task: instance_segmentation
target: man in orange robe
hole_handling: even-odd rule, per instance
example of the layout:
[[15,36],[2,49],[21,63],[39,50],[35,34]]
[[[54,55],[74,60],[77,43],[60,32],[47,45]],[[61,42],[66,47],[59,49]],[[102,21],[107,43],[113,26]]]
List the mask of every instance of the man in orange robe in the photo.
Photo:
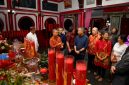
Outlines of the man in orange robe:
[[60,37],[58,35],[58,31],[55,29],[53,29],[53,35],[50,39],[49,44],[50,42],[50,47],[55,49],[56,50],[61,50],[62,47],[63,49],[63,44]]
[[[89,40],[88,49],[88,69],[91,70],[95,71],[96,68],[94,64],[95,52],[96,54],[95,49],[96,42],[100,39],[100,35],[97,27],[93,27],[95,28],[92,28],[92,35],[89,36]],[[95,72],[94,74],[96,74]]]

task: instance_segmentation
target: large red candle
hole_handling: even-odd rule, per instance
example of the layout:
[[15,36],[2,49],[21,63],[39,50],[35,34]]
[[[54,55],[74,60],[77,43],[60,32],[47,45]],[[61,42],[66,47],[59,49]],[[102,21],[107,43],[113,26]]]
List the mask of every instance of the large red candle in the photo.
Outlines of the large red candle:
[[73,70],[73,66],[74,58],[72,56],[68,56],[65,58],[64,67],[64,85],[72,85],[72,78]]
[[54,82],[56,79],[56,74],[55,69],[56,65],[55,58],[56,60],[55,55],[55,50],[53,49],[49,49],[48,52],[48,66],[49,74],[49,78],[50,82]]
[[63,72],[64,74],[64,57],[63,53],[59,52],[57,52],[56,55],[56,85],[63,85],[64,83]]
[[86,62],[84,61],[77,61],[76,66],[76,80],[75,81],[76,85],[86,85]]

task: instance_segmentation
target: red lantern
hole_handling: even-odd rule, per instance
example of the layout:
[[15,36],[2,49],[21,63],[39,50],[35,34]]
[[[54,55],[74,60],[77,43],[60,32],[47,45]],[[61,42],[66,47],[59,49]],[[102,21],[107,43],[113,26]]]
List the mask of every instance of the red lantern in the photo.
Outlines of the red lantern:
[[83,8],[84,0],[78,0],[79,4],[79,8]]
[[49,1],[47,0],[43,0],[44,3],[47,3]]
[[102,0],[96,0],[96,4],[97,6],[101,6],[102,4]]

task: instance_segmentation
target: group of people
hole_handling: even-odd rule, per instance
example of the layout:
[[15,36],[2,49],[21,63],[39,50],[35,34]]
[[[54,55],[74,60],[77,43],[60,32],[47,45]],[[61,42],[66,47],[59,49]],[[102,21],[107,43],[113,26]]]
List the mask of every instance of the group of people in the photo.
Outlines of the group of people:
[[63,28],[58,28],[60,29],[53,29],[53,35],[50,39],[50,47],[55,49],[59,51],[59,50],[63,51],[66,56],[66,54],[73,55],[75,58],[76,56],[75,61],[78,60],[83,60],[85,57],[84,58],[86,50],[88,47],[88,39],[87,35],[85,35],[84,31],[86,30],[83,28],[78,28],[78,33],[77,37],[76,34],[75,30],[70,31],[72,32],[65,33]]
[[85,30],[83,27],[79,27],[77,30],[77,34],[75,29],[71,30],[66,33],[63,28],[53,29],[53,35],[50,39],[49,44],[50,42],[50,47],[53,48],[58,51],[63,51],[65,55],[73,55],[76,63],[77,60],[83,60],[87,61],[88,65],[88,72],[94,71],[93,72],[95,76],[96,77],[94,78],[101,82],[104,78],[106,70],[110,70],[111,73],[110,74],[112,79],[112,85],[128,85],[129,75],[129,36],[123,35],[122,34],[118,36],[117,34],[117,30],[116,28],[112,28],[111,33],[108,32],[103,30],[104,31],[99,31],[97,27],[93,27],[92,30],[91,34],[88,36],[86,35]]
[[[58,51],[63,51],[65,55],[73,55],[75,60],[75,64],[77,60],[83,60],[87,61],[88,66],[88,72],[93,72],[96,80],[101,81],[99,82],[103,81],[105,74],[106,70],[110,70],[111,79],[112,81],[112,85],[128,85],[129,83],[129,35],[127,36],[122,34],[118,36],[117,34],[117,30],[116,28],[112,28],[111,33],[108,32],[103,30],[104,31],[99,31],[97,27],[93,27],[90,35],[88,35],[84,32],[86,31],[85,28],[81,27],[79,27],[76,33],[76,30],[74,29],[67,32],[65,32],[63,28],[53,29],[52,33],[53,35],[50,39],[49,43],[51,48],[53,48]],[[38,49],[39,46],[37,37],[35,33],[35,27],[31,26],[33,27],[30,27],[30,31],[27,35],[26,38],[30,40],[34,41],[35,45],[35,49],[37,53]],[[2,34],[0,32],[0,40],[3,40]]]

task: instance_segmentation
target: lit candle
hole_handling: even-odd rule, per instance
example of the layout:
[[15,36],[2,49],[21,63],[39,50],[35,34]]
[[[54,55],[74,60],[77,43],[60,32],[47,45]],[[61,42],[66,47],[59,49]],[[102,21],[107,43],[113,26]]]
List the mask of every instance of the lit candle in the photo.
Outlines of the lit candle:
[[56,65],[55,64],[55,50],[53,49],[49,49],[48,52],[48,66],[49,74],[49,78],[50,82],[52,82],[56,80],[56,76],[55,69]]
[[84,61],[77,61],[76,66],[76,80],[75,81],[76,85],[86,85],[86,62]]
[[64,83],[63,75],[64,71],[64,57],[63,53],[59,52],[57,52],[56,57],[56,85],[63,85]]
[[64,85],[72,85],[72,80],[73,68],[73,64],[74,60],[72,56],[66,56],[64,64]]

